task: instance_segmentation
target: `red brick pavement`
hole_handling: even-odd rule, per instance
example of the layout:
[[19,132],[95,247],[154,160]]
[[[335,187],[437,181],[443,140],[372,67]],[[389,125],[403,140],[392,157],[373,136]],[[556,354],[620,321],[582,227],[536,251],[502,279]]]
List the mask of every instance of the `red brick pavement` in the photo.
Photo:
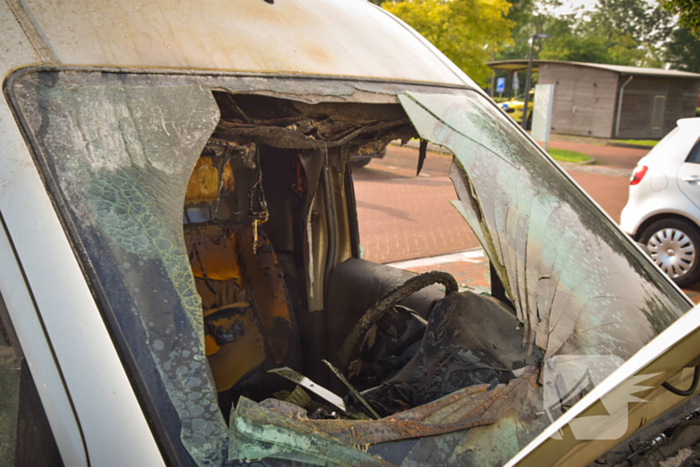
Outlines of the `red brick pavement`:
[[[447,174],[451,161],[450,157],[434,154],[428,154],[422,177],[415,177],[415,163],[417,155],[415,149],[391,147],[385,160],[373,161],[369,167],[356,170],[354,174],[361,242],[366,249],[365,258],[375,262],[386,263],[446,254],[478,247],[478,242],[464,220],[448,202],[457,197]],[[629,184],[628,177],[606,175],[572,170],[569,174],[615,221],[619,220],[620,213],[626,202]],[[488,261],[458,261],[433,265],[408,266],[404,268],[419,273],[434,269],[449,271],[462,286],[480,291],[489,288],[488,271]],[[684,290],[695,303],[700,303],[700,283],[692,288]],[[601,147],[606,151],[611,149],[625,153],[624,148]],[[575,148],[571,150],[592,154],[594,150],[582,150]]]
[[[385,159],[373,161],[368,167],[354,170],[354,175],[361,243],[365,249],[365,258],[374,262],[385,263],[455,252],[479,246],[478,242],[466,223],[448,201],[457,199],[451,182],[447,176],[451,162],[451,157],[429,153],[421,177],[415,177],[416,149],[390,147]],[[628,178],[582,172],[570,171],[571,175],[615,221],[619,221],[620,213],[626,202],[629,183]]]
[[355,181],[355,188],[358,210],[358,221],[360,228],[360,241],[365,250],[365,259],[380,263],[390,262],[444,254],[479,246],[478,242],[468,226],[449,201],[457,199],[451,180],[447,176],[437,177],[402,178]]
[[629,187],[629,178],[574,171],[570,171],[569,174],[613,219],[615,222],[619,222],[621,212],[627,202]]

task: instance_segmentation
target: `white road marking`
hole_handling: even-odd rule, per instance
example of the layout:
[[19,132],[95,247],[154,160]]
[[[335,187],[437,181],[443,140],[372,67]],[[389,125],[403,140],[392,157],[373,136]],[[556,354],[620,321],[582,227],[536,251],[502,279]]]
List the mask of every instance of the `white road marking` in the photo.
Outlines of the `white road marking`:
[[486,258],[482,248],[476,248],[460,252],[437,256],[421,258],[385,264],[389,266],[401,269],[410,269],[420,267],[431,266],[441,264],[459,262],[465,262],[479,264],[485,262]]

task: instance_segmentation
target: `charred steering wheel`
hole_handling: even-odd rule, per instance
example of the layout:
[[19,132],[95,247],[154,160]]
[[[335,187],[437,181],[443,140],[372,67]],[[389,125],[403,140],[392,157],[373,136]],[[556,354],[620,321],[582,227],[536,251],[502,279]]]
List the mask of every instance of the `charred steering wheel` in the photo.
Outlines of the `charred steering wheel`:
[[387,312],[402,300],[427,286],[437,283],[444,285],[446,295],[458,291],[458,283],[452,275],[443,271],[431,271],[416,275],[387,293],[365,312],[361,319],[357,322],[343,344],[339,353],[339,362],[340,370],[345,374],[350,363],[356,359],[366,335],[372,326]]

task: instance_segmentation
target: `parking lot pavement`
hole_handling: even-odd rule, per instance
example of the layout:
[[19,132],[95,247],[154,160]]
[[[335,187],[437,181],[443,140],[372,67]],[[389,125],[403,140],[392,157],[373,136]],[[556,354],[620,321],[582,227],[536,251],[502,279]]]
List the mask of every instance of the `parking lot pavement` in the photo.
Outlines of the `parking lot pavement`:
[[610,215],[615,222],[619,222],[621,213],[627,201],[629,188],[629,176],[615,176],[570,170],[567,173],[600,205],[602,209]]
[[445,254],[480,246],[477,239],[461,216],[449,202],[457,197],[448,175],[452,160],[451,156],[429,153],[420,176],[416,177],[417,151],[412,148],[390,146],[384,159],[374,160],[366,167],[353,170],[361,244],[364,249],[365,258],[374,262],[385,263]]
[[376,262],[383,263],[443,254],[466,249],[480,245],[474,235],[457,211],[448,201],[457,199],[451,181],[446,175],[427,178],[397,178],[355,182],[361,243],[365,250],[365,258]]
[[686,293],[686,294],[696,305],[700,303],[700,283],[682,290]]
[[[375,262],[384,263],[416,272],[424,272],[434,269],[440,269],[451,273],[463,287],[478,290],[489,289],[488,264],[472,231],[448,201],[458,199],[448,176],[452,156],[429,152],[420,176],[416,177],[417,150],[413,148],[390,146],[384,159],[372,161],[368,167],[354,169],[353,173],[357,202],[361,244],[365,250],[364,258]],[[562,164],[569,175],[617,222],[627,199],[630,173],[625,167],[579,166]],[[700,285],[685,291],[695,303],[700,303]],[[609,150],[628,152],[627,148],[605,148]]]
[[[478,242],[468,226],[448,201],[458,199],[448,176],[452,158],[446,154],[428,153],[421,175],[416,178],[417,151],[413,148],[390,146],[384,159],[373,160],[368,166],[353,170],[358,211],[361,244],[365,249],[365,258],[375,262],[386,263],[446,254],[478,247]],[[567,171],[575,181],[617,222],[626,201],[629,181],[626,170],[617,175],[595,172],[580,172],[574,167]]]

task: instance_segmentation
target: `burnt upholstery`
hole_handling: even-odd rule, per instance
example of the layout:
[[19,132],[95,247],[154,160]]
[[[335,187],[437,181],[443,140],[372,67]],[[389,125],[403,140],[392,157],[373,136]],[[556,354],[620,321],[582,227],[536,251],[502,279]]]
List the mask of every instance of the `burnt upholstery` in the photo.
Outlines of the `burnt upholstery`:
[[191,207],[210,212],[218,211],[220,201],[233,193],[235,185],[230,165],[219,167],[206,157],[201,157],[190,180],[185,200],[186,222],[184,226],[184,237],[197,289],[202,301],[206,352],[218,392],[239,391],[242,385],[266,386],[265,370],[283,366],[300,367],[301,350],[293,310],[283,276],[274,249],[262,230],[258,230],[257,249],[253,244],[253,227],[248,224],[234,224],[230,220],[206,219],[192,222],[187,214]]

